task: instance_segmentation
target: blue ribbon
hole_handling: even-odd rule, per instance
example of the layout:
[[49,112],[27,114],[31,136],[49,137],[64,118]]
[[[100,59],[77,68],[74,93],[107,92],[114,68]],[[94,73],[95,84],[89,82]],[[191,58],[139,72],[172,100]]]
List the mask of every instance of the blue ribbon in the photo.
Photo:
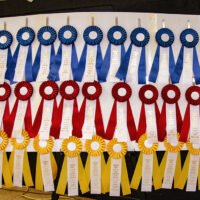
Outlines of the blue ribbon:
[[[110,42],[107,48],[105,56],[103,62],[101,66],[101,68],[99,76],[99,82],[106,82],[106,79],[110,68],[110,64],[111,60],[110,61],[111,55],[111,44]],[[124,44],[125,43],[121,44],[121,56],[120,65],[121,65],[123,60],[125,56],[125,49]]]
[[[35,58],[32,70],[33,77],[33,81],[36,81],[38,73],[40,68],[41,56],[41,52],[42,44],[40,44]],[[54,71],[54,67],[56,66],[54,66],[55,56],[55,51],[54,46],[55,45],[51,44],[51,48],[50,61],[50,65],[49,67],[50,71]]]
[[[149,81],[152,82],[156,83],[154,82],[156,82],[159,70],[159,66],[160,52],[160,46],[158,45],[154,58],[152,66],[149,77]],[[169,69],[170,77],[171,79],[175,66],[174,56],[173,53],[172,48],[170,45],[169,50]]]
[[5,75],[5,79],[10,80],[10,68],[9,67],[12,60],[12,54],[9,46],[8,50],[7,59],[7,66],[6,64],[7,67]]
[[[85,43],[84,48],[82,52],[82,54],[77,68],[74,68],[75,73],[74,74],[74,80],[80,82],[81,82],[84,74],[86,62],[87,52],[87,43]],[[96,63],[96,67],[97,77],[99,77],[101,64],[102,64],[102,54],[100,44],[97,45]]]
[[196,85],[197,84],[200,84],[200,68],[197,54],[196,49],[196,47],[194,47],[193,50],[193,72],[195,80]]
[[[127,71],[128,73],[128,68],[130,60],[130,58],[132,50],[132,45],[131,43],[124,57],[123,61],[122,61],[117,73],[116,76],[117,77],[121,80],[126,81]],[[145,84],[146,82],[146,60],[145,51],[145,47],[142,47],[140,58],[138,69],[138,83],[141,84]]]
[[[60,80],[59,75],[59,71],[61,66],[62,60],[62,43],[61,43],[58,49],[57,55],[55,56],[55,60],[53,66],[52,64],[51,70],[48,76],[48,79],[54,81],[58,81]],[[71,66],[73,77],[75,73],[75,71],[77,68],[78,64],[78,60],[76,50],[75,44],[73,42],[72,44],[71,61]]]

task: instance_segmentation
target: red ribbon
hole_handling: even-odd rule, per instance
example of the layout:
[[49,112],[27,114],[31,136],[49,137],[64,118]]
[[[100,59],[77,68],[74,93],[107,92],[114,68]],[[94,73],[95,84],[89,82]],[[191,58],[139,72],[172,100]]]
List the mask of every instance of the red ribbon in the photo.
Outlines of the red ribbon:
[[[72,121],[72,126],[75,126],[76,128],[76,124],[79,119],[78,118],[78,106],[76,97],[77,97],[79,92],[79,88],[78,84],[74,81],[70,80],[71,81],[66,81],[61,84],[60,89],[60,93],[62,97],[60,104],[57,110],[56,116],[53,120],[52,125],[50,130],[50,134],[52,137],[53,135],[55,139],[58,139],[60,136],[60,131],[62,120],[63,108],[64,100],[74,100],[73,104]],[[72,86],[74,90],[72,94],[67,94],[65,90],[67,86]],[[71,135],[76,136],[74,133]]]
[[188,103],[185,113],[184,117],[181,131],[179,141],[186,143],[187,141],[190,128],[190,105],[198,106],[199,108],[200,102],[200,96],[199,97],[197,100],[192,99],[192,96],[191,96],[193,92],[197,92],[200,95],[200,89],[198,86],[192,86],[188,88],[185,94],[186,99],[188,102]]
[[[96,100],[96,104],[95,119],[96,134],[99,136],[104,137],[104,134],[102,130],[103,121],[102,117],[100,101],[99,100],[99,96],[100,96],[102,92],[102,88],[100,84],[98,82],[94,81],[95,82],[90,82],[84,83],[82,90],[82,92],[85,98],[84,99],[79,112],[78,116],[75,114],[73,122],[72,120],[73,126],[72,136],[73,135],[77,137],[80,138],[82,137],[82,129],[85,119],[86,100]],[[96,91],[94,94],[89,94],[88,92],[88,88],[91,86],[95,87]],[[78,120],[75,119],[78,117]]]
[[[106,131],[106,133],[104,133],[104,128],[102,124],[101,131],[104,136],[105,134],[104,138],[108,140],[110,140],[113,138],[114,134],[117,124],[117,101],[122,102],[127,102],[127,126],[129,134],[130,140],[132,141],[136,139],[137,132],[134,119],[132,112],[131,106],[129,100],[130,97],[132,93],[131,87],[127,84],[122,82],[118,82],[120,83],[115,84],[112,90],[112,94],[115,100],[113,105],[107,128]],[[126,94],[124,96],[120,96],[118,93],[118,91],[120,88],[124,88],[126,90]]]
[[[52,116],[52,121],[54,121],[57,116],[57,106],[56,97],[58,93],[58,87],[56,83],[52,81],[46,81],[42,83],[40,87],[40,94],[42,97],[42,99],[39,106],[35,119],[33,124],[32,131],[30,134],[31,139],[32,138],[37,136],[41,125],[42,120],[42,116],[43,110],[44,100],[53,100],[54,98],[54,102]],[[45,88],[47,87],[51,87],[53,91],[51,94],[46,94],[45,92]],[[55,136],[53,135],[57,133],[51,133],[50,136]]]
[[[13,108],[8,119],[8,116],[6,120],[5,119],[6,128],[7,129],[5,129],[8,135],[8,137],[11,137],[14,125],[15,118],[17,113],[19,100],[24,101],[28,101],[26,110],[24,119],[25,129],[26,131],[30,133],[32,129],[32,121],[31,104],[30,99],[32,95],[33,91],[33,88],[31,84],[25,81],[21,81],[23,82],[20,82],[16,85],[15,90],[16,100]],[[27,89],[27,93],[24,95],[20,93],[20,89],[24,87],[28,88]]]
[[[159,124],[159,130],[158,128],[159,134],[159,141],[163,142],[167,134],[166,131],[167,122],[166,121],[166,103],[173,104],[175,104],[176,112],[176,117],[177,129],[177,133],[179,133],[181,132],[182,124],[182,119],[178,103],[178,101],[180,98],[180,91],[178,87],[176,85],[168,84],[163,88],[161,93],[163,100],[164,100],[160,117]],[[174,98],[169,98],[167,94],[169,90],[173,90],[175,93],[175,94]]]
[[[142,101],[142,105],[140,115],[138,127],[138,130],[136,139],[137,143],[141,135],[143,135],[146,131],[147,126],[146,121],[145,104],[152,104],[154,103],[156,119],[157,130],[158,136],[158,141],[160,138],[158,127],[160,115],[160,112],[156,101],[158,97],[158,90],[152,85],[144,85],[144,86],[140,88],[139,95],[140,100]],[[149,90],[153,93],[153,97],[149,99],[145,97],[145,92],[147,91]]]

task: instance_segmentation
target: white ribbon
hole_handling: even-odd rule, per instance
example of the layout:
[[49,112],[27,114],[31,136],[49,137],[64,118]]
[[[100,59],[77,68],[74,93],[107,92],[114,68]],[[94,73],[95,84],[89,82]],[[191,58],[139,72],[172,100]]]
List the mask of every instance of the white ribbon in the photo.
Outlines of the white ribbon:
[[113,45],[111,43],[111,50],[110,65],[109,71],[107,77],[107,82],[119,82],[119,79],[115,77],[116,74],[118,70],[120,65],[121,51],[121,46]]
[[199,106],[196,106],[190,105],[190,142],[193,144],[200,144],[200,118],[199,114],[200,110],[199,111]]
[[127,128],[127,108],[126,103],[122,102],[118,102],[117,105],[117,122],[116,137],[118,140],[118,142],[127,142],[128,129]]
[[190,48],[184,47],[184,51],[183,68],[182,74],[180,79],[180,83],[183,83],[192,84],[193,72],[193,48]]
[[173,188],[172,187],[174,175],[176,164],[178,152],[169,152],[168,150],[167,160],[166,164],[164,177],[163,181],[162,188],[169,189]]
[[24,120],[27,107],[27,103],[28,103],[27,101],[23,101],[19,100],[18,105],[18,106],[15,119],[12,133],[12,137],[15,138],[21,138],[22,134],[22,130],[24,125]]
[[77,156],[75,157],[67,157],[67,168],[68,184],[68,196],[78,196],[78,158]]
[[120,188],[121,176],[122,160],[121,158],[117,159],[113,158],[111,158],[111,165],[110,182],[110,191],[109,195],[112,196],[120,196]]
[[142,176],[141,191],[147,192],[151,192],[152,190],[152,182],[153,166],[153,154],[144,154],[143,152],[143,161],[142,172]]
[[14,186],[22,187],[22,179],[23,175],[22,177],[23,167],[24,153],[24,149],[15,149],[14,158],[14,162],[13,177],[13,182]]
[[72,134],[72,120],[73,108],[73,104],[74,100],[64,100],[63,108],[62,119],[60,133],[60,139],[64,139],[69,138]]
[[199,168],[199,155],[196,155],[190,154],[190,160],[189,167],[188,178],[187,182],[186,191],[196,191],[197,180]]
[[42,116],[42,120],[41,125],[39,131],[39,139],[42,140],[48,140],[49,138],[50,127],[52,122],[52,115],[53,109],[54,99],[52,100],[44,100],[43,111]]
[[176,114],[176,108],[175,104],[170,104],[166,103],[166,124],[167,138],[167,142],[171,143],[176,142],[177,142],[177,131]]
[[70,80],[72,76],[71,67],[71,59],[72,49],[72,45],[62,45],[62,59],[60,68],[59,73],[60,81]]
[[4,50],[0,49],[0,84],[3,84],[4,83],[6,68],[7,70],[7,60],[8,50],[6,49]]
[[47,81],[47,79],[50,69],[50,63],[51,49],[51,45],[46,46],[42,45],[41,48],[41,55],[40,66],[37,78],[37,82],[40,82]]
[[28,50],[29,47],[28,46],[24,46],[20,45],[19,53],[18,56],[16,65],[14,78],[13,81],[18,82],[23,81],[25,77],[25,72],[24,74],[25,70],[26,58],[27,58]]
[[148,140],[149,142],[154,143],[158,142],[157,133],[156,119],[155,112],[155,108],[154,104],[145,104],[146,120],[146,122],[147,128],[146,128]]
[[2,175],[3,161],[3,150],[0,150],[0,188],[2,188]]
[[96,67],[96,61],[97,49],[97,45],[91,46],[92,45],[87,45],[87,55],[86,60],[85,71],[83,77],[83,81],[86,82],[94,82],[92,81],[97,80]]
[[54,186],[53,179],[52,170],[50,158],[50,153],[46,154],[40,154],[41,169],[43,182],[44,188],[44,190],[45,192],[54,191]]
[[2,127],[2,122],[5,108],[6,102],[7,101],[0,101],[0,112],[1,110],[0,115],[0,127]]
[[159,69],[158,78],[157,76],[158,83],[164,84],[168,84],[169,82],[169,47],[165,48],[164,47],[160,47],[160,54]]
[[83,135],[83,139],[92,139],[92,137],[95,131],[94,120],[95,113],[96,107],[96,102],[93,100],[87,100],[86,102],[85,119],[84,124],[82,129]]
[[127,75],[126,80],[127,82],[132,83],[138,84],[138,69],[140,58],[142,48],[140,47],[136,47],[138,46],[133,45],[130,57],[130,61],[129,62]]
[[90,183],[91,187],[91,194],[101,194],[101,156],[90,156],[90,169],[91,185]]

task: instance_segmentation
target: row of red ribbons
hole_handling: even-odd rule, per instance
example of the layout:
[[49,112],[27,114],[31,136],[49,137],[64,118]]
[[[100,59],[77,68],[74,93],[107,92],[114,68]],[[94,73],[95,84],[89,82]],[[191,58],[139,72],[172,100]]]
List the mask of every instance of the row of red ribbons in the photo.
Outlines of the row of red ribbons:
[[[62,83],[60,89],[54,81],[45,81],[40,85],[39,92],[42,98],[35,118],[32,124],[31,102],[30,99],[33,93],[33,88],[31,84],[24,81],[17,84],[14,90],[16,101],[10,113],[9,108],[9,97],[11,93],[11,87],[6,83],[0,85],[0,88],[5,88],[5,93],[0,96],[0,103],[5,103],[4,111],[2,118],[4,130],[8,135],[8,137],[12,137],[12,133],[18,107],[19,101],[27,101],[27,106],[24,118],[24,127],[32,139],[38,135],[41,126],[43,114],[44,104],[45,101],[53,101],[52,118],[50,130],[50,136],[52,136],[56,139],[58,139],[60,135],[60,130],[62,121],[64,101],[73,101],[72,124],[72,135],[80,138],[83,136],[82,129],[85,121],[86,101],[95,101],[96,105],[96,108],[94,116],[94,123],[96,130],[96,134],[105,139],[110,140],[113,138],[117,124],[117,103],[120,102],[125,104],[127,109],[127,122],[126,122],[129,135],[131,141],[138,141],[138,140],[142,134],[146,133],[147,129],[147,123],[145,109],[145,105],[152,105],[155,111],[155,115],[157,128],[157,137],[160,142],[164,141],[166,134],[166,104],[174,104],[176,113],[177,133],[180,133],[179,141],[183,142],[187,142],[188,135],[190,127],[190,106],[199,106],[200,102],[200,88],[197,86],[191,86],[186,91],[185,96],[188,103],[183,120],[182,119],[178,103],[181,94],[180,89],[175,85],[169,84],[162,88],[161,94],[163,101],[161,113],[156,102],[159,94],[157,88],[152,85],[145,85],[140,88],[139,93],[139,97],[142,103],[139,120],[138,129],[136,127],[134,118],[129,100],[132,94],[132,89],[127,83],[121,82],[115,84],[112,89],[112,95],[114,99],[114,103],[111,112],[108,123],[107,128],[105,129],[102,115],[101,106],[99,98],[102,92],[102,86],[97,82],[84,83],[82,89],[82,93],[84,97],[80,110],[78,109],[77,98],[79,91],[79,85],[74,81],[70,80]],[[57,105],[56,98],[59,91],[62,98],[59,105]],[[95,87],[96,91],[91,95],[87,89],[91,86]],[[118,92],[122,88],[126,90],[125,96],[120,96]],[[65,91],[68,86],[73,87],[73,92],[69,94]],[[153,94],[151,98],[147,98],[145,93],[150,90]],[[195,99],[192,96],[193,91],[199,94],[199,98]],[[173,98],[168,95],[168,91],[173,91],[175,94]],[[52,88],[52,92],[47,94],[46,90],[47,86]],[[26,87],[26,94],[22,93],[20,89]]]

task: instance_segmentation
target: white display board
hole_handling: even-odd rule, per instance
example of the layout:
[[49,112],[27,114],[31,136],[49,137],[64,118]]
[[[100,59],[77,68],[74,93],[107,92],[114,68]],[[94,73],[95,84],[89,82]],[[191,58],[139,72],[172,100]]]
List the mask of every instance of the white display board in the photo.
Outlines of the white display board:
[[[12,53],[13,53],[17,45],[16,34],[19,29],[25,25],[26,17],[28,17],[28,26],[34,29],[36,34],[41,27],[46,25],[46,17],[49,17],[49,25],[55,28],[57,33],[62,26],[66,25],[68,15],[70,20],[70,25],[74,26],[77,29],[78,35],[75,45],[77,50],[78,57],[79,59],[84,45],[83,34],[85,28],[91,25],[92,17],[94,17],[94,24],[102,29],[104,35],[101,44],[101,48],[104,57],[108,45],[107,34],[109,28],[115,25],[115,18],[118,17],[118,24],[123,27],[124,27],[127,32],[127,39],[125,43],[125,48],[127,49],[130,43],[130,34],[132,30],[138,27],[138,19],[141,18],[141,26],[147,29],[150,34],[150,41],[146,48],[147,71],[149,72],[153,59],[157,45],[155,38],[155,34],[158,29],[162,28],[162,20],[165,20],[165,26],[173,31],[175,38],[173,49],[175,60],[177,60],[178,55],[181,45],[179,38],[181,31],[188,27],[188,19],[190,22],[190,26],[200,34],[200,16],[194,15],[159,14],[147,13],[100,12],[96,12],[92,13],[88,12],[87,13],[82,12],[78,13],[70,13],[48,14],[32,15],[28,16],[16,17],[0,18],[0,29],[4,29],[4,22],[6,22],[7,28],[12,34],[14,39],[11,47]],[[103,118],[105,127],[106,127],[114,100],[112,97],[111,91],[113,84],[111,83],[102,83],[103,91],[100,97]],[[136,124],[138,126],[141,104],[141,102],[138,96],[140,85],[131,85],[132,89],[132,95],[130,100]],[[31,99],[32,107],[33,121],[41,99],[39,92],[39,84],[33,82],[34,92]],[[183,118],[186,106],[185,97],[185,91],[188,86],[183,85],[179,85],[182,93],[181,98],[179,102],[182,116]],[[33,59],[34,59],[39,43],[36,38],[32,44],[33,48]],[[128,142],[129,150],[130,151],[138,150],[137,144],[134,142]],[[11,110],[15,101],[16,100],[13,91],[9,100]],[[61,141],[55,141],[54,151],[60,151]],[[78,105],[80,109],[83,98],[81,91],[78,97]],[[58,39],[55,40],[55,49],[57,50],[60,43]],[[159,95],[158,103],[160,110],[163,102]],[[32,139],[28,147],[28,151],[33,151]],[[165,150],[164,145],[160,142],[158,150]],[[198,43],[197,48],[198,55],[200,55],[200,43]],[[11,151],[13,147],[9,144],[6,151]],[[164,86],[160,85],[155,86],[160,90]],[[60,97],[58,94],[57,101],[60,102]],[[14,84],[12,88],[14,92]]]

